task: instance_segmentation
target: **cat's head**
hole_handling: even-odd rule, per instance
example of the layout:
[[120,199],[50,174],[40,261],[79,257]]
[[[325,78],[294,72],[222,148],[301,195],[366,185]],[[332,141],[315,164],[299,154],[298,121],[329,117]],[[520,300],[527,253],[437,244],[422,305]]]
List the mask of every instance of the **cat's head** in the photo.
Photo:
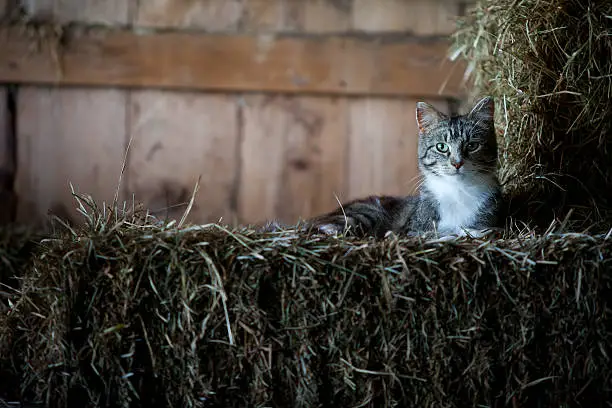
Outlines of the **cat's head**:
[[440,112],[430,104],[423,102],[417,102],[416,109],[416,115],[419,136],[418,149],[419,168],[425,177],[456,177],[460,180],[466,177],[480,179],[495,174],[497,159],[497,144],[494,126],[494,103],[492,97],[484,97],[477,102],[468,114],[456,116],[448,116]]

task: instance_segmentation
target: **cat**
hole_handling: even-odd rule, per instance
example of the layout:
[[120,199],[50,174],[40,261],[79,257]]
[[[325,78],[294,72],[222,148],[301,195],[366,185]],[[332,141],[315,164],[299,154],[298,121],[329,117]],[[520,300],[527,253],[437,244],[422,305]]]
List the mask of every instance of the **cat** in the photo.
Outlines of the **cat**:
[[326,234],[337,234],[349,231],[359,234],[381,237],[390,232],[400,235],[421,235],[432,232],[444,236],[464,236],[481,237],[497,228],[499,221],[499,202],[501,198],[501,188],[496,174],[498,154],[494,122],[494,99],[488,96],[479,100],[467,114],[451,116],[445,115],[428,103],[416,102],[416,119],[418,130],[418,167],[423,178],[418,195],[400,196],[372,196],[348,202],[331,212],[305,221],[305,227]]

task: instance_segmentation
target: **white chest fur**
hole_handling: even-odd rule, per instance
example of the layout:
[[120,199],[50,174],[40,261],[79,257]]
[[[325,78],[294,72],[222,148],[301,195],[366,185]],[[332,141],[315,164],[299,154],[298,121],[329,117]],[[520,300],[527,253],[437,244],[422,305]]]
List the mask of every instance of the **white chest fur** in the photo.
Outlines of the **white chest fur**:
[[438,199],[440,220],[437,226],[438,231],[442,233],[461,234],[464,229],[468,228],[476,221],[484,201],[490,196],[490,183],[484,180],[480,180],[476,182],[464,177],[456,177],[449,176],[445,177],[430,177],[427,181],[427,189]]

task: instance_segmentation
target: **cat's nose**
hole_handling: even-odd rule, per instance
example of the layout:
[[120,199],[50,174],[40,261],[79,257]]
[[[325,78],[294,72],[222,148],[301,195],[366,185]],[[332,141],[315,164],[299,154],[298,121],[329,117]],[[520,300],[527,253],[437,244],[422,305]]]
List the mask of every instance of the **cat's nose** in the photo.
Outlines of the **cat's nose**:
[[451,163],[457,170],[461,168],[463,166],[464,162],[465,161],[462,160],[458,161],[452,161]]

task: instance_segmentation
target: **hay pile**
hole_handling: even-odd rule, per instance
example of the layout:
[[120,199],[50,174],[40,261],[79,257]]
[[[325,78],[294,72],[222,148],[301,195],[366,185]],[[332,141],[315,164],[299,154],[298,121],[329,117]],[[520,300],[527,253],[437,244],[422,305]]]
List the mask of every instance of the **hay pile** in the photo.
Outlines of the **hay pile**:
[[300,235],[290,231],[260,233],[250,229],[228,229],[218,225],[179,227],[154,223],[147,216],[99,211],[82,198],[88,226],[42,241],[40,250],[29,257],[20,289],[11,293],[11,308],[0,315],[0,369],[5,377],[0,382],[0,398],[43,402],[50,407],[230,407],[263,406],[380,407],[573,406],[604,407],[611,398],[612,318],[610,313],[612,294],[612,237],[549,232],[543,236],[531,236],[526,232],[489,241],[469,240],[440,243],[390,237],[379,241]]
[[522,219],[546,225],[555,217],[564,219],[571,210],[575,228],[583,228],[603,221],[602,230],[608,229],[612,218],[612,196],[609,192],[612,181],[612,11],[612,0],[477,0],[467,17],[462,19],[454,36],[454,55],[467,61],[469,78],[473,81],[475,94],[492,94],[496,99],[497,121],[500,132],[501,164],[500,171],[507,195],[517,203],[527,203],[520,213]]
[[5,226],[0,226],[0,299],[6,298],[5,292],[2,286],[9,285],[12,287],[19,286],[19,283],[14,280],[14,276],[19,276],[21,271],[25,268],[36,246],[36,242],[43,236],[36,234],[33,230],[27,227],[14,225],[7,225]]

